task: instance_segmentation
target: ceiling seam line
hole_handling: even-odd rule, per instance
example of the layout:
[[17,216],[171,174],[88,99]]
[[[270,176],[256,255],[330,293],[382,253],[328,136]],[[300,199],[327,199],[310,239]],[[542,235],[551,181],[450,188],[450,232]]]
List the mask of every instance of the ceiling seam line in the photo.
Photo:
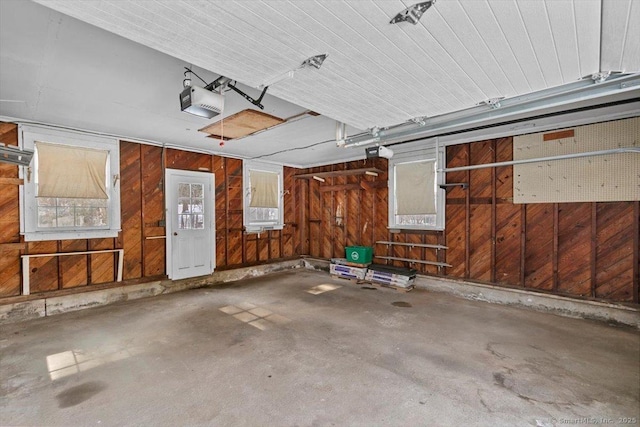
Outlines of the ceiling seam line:
[[[323,24],[300,8],[293,4],[292,5],[298,10],[308,16],[311,20],[315,22],[319,25],[325,28],[335,36],[339,38],[341,37],[329,28],[323,25]],[[396,106],[387,102],[377,95],[375,93],[371,92],[361,85],[356,85],[363,89],[367,90],[367,92],[372,94],[374,97],[378,98],[383,102],[393,108],[403,113],[410,118],[410,114],[408,112],[401,110]],[[384,83],[383,79],[379,79],[380,81]]]
[[[376,98],[381,102],[386,103],[390,107],[400,112],[407,117],[411,117],[410,113],[403,110],[398,107],[383,100],[373,92],[367,90],[367,93],[371,94],[372,96]],[[286,19],[304,31],[302,27],[284,15],[283,15],[278,11],[272,8],[273,11]],[[317,23],[317,24],[323,26],[320,22],[314,19],[304,11],[297,8],[299,10]],[[314,38],[318,39],[321,43],[328,44],[321,39],[317,38],[315,35],[311,34]],[[328,27],[324,27],[331,31],[335,36],[340,37],[336,33],[332,31]],[[378,79],[380,83],[385,84],[384,80]],[[349,73],[356,77],[357,77],[357,73]],[[304,43],[308,46],[311,47],[308,43]],[[326,47],[330,50],[330,45]],[[366,90],[363,86],[358,86],[360,87]],[[271,7],[267,4],[265,3],[266,6]]]
[[[225,36],[225,32],[213,30],[202,21],[192,19],[193,23],[204,29],[214,32],[220,39],[213,39],[209,37],[204,37],[208,40],[214,43],[219,43]],[[180,14],[185,15],[169,6],[171,2],[166,3],[162,2],[159,5],[165,9],[171,11],[175,14]],[[227,33],[233,31],[233,28],[223,23],[218,25],[224,28]],[[270,57],[259,50],[251,50],[256,53],[266,59]],[[194,41],[196,39],[190,36],[189,40],[193,41],[204,48],[208,48],[208,45]],[[186,7],[197,12],[194,8],[190,6],[188,2],[179,2],[181,3],[185,3]],[[174,20],[169,20],[176,25],[181,25],[180,23]],[[250,57],[242,53],[240,54],[249,60]],[[255,41],[254,39],[244,36],[250,41]],[[254,67],[250,67],[259,72],[260,70]],[[276,53],[276,50],[270,48],[270,50]],[[279,71],[274,69],[274,72]],[[235,16],[228,13],[228,15]],[[264,66],[270,68],[272,67]]]
[[633,1],[630,1],[627,12],[627,19],[625,23],[625,28],[623,34],[623,39],[622,48],[620,53],[619,64],[618,70],[614,71],[623,71],[623,61],[624,53],[626,49],[626,44],[628,39],[627,37],[629,29],[629,22],[631,18],[631,10],[633,6]]
[[576,53],[577,57],[576,58],[579,68],[580,76],[584,75],[580,51],[580,46],[578,33],[577,22],[577,15],[575,9],[575,1],[577,0],[572,0],[571,3],[572,13],[573,17],[574,35],[576,42]]
[[[461,1],[459,4],[462,10],[478,36],[482,43],[490,54],[496,64],[499,64],[500,62],[495,56],[493,51],[489,47],[483,36],[469,15]],[[518,92],[517,91],[514,85],[508,75],[504,71],[501,66],[499,67],[505,79],[509,84],[514,93]]]
[[[423,25],[427,32],[431,37],[441,48],[445,53],[462,72],[465,75],[469,78],[480,92],[482,93],[485,98],[487,95],[477,82],[474,80],[458,62],[457,60],[453,58],[449,52],[427,27]],[[444,20],[441,14],[436,10],[439,16]]]
[[[380,36],[384,38],[399,51],[401,50],[393,41],[372,24],[373,23],[364,16],[354,9],[348,2],[344,4],[351,9],[353,13],[354,13],[361,17],[363,21],[367,22]],[[434,94],[437,98],[443,102],[448,104],[450,107],[455,108],[449,102],[446,98],[440,95],[428,85],[423,85],[421,80],[413,77],[413,73],[412,75],[413,80],[419,83],[423,87],[430,92]],[[428,73],[428,71],[414,60],[412,56],[408,56],[408,58],[416,67],[420,68],[423,72]],[[393,61],[393,58],[386,54],[381,50],[376,48],[380,52],[384,55],[390,60]],[[446,89],[443,85],[436,81],[436,84],[443,89]],[[374,43],[369,43],[369,44],[375,48]]]
[[501,92],[500,91],[489,75],[488,75],[484,69],[478,62],[475,58],[469,51],[466,46],[462,42],[451,26],[445,18],[440,12],[436,10],[436,11],[442,19],[442,20],[449,29],[457,41],[458,41],[465,51],[476,65],[491,83],[494,87],[497,92]]
[[561,79],[563,83],[566,81],[562,68],[557,46],[556,39],[554,35],[550,17],[547,4],[547,0],[543,1],[545,11],[545,15],[547,19],[548,27],[553,43],[554,51],[556,60],[556,64],[560,73]]
[[488,0],[485,1],[491,13],[495,23],[500,29],[501,34],[504,40],[509,47],[511,54],[521,73],[527,83],[529,91],[533,89],[530,81],[527,75],[524,71],[520,62],[514,52],[513,47],[506,36],[505,32],[495,14],[492,7]]
[[516,9],[517,9],[520,20],[525,30],[525,33],[531,49],[534,54],[534,56],[538,69],[546,87],[549,87],[546,77],[543,71],[539,61],[538,54],[535,49],[529,33],[529,31],[523,17],[519,6],[517,2],[515,2]]

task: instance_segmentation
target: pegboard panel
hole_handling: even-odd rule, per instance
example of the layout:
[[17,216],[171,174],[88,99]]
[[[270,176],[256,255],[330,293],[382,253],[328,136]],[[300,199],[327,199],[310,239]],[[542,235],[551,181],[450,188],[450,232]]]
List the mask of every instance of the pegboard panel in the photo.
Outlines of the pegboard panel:
[[[615,154],[514,165],[514,203],[551,203],[574,202],[627,201],[640,200],[640,153],[619,153]],[[640,147],[640,117],[628,119],[595,124],[551,132],[532,134],[514,137],[514,160],[538,158],[627,147]]]

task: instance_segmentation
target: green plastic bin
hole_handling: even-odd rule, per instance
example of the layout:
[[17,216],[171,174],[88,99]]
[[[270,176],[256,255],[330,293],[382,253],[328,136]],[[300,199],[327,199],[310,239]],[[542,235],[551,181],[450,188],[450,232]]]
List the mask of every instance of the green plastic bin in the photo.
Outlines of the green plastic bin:
[[355,263],[364,264],[368,264],[372,262],[373,248],[366,246],[347,246],[345,249],[347,261]]

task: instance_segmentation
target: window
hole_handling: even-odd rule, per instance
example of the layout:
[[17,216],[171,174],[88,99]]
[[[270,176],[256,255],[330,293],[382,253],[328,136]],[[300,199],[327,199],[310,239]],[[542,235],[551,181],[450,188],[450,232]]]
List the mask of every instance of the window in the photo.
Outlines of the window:
[[196,183],[178,183],[178,229],[204,229],[204,185]]
[[271,229],[283,229],[283,166],[255,161],[243,161],[244,214],[244,227],[247,232],[258,232]]
[[21,146],[27,150],[33,150],[35,154],[30,167],[21,167],[21,174],[24,180],[24,186],[21,190],[21,231],[27,241],[116,237],[120,230],[119,169],[119,145],[117,140],[113,138],[95,136],[78,132],[64,131],[38,126],[20,126]]
[[444,150],[436,148],[434,140],[422,141],[420,147],[414,148],[394,149],[395,155],[389,162],[390,191],[389,200],[389,229],[427,229],[440,230],[444,229],[444,192],[438,186],[442,179],[441,174],[437,172],[438,166],[444,162]]

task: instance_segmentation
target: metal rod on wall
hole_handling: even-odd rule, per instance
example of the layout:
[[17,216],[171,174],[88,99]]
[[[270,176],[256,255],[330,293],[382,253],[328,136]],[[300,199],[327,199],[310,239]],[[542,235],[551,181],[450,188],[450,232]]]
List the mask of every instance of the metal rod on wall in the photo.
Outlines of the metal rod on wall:
[[458,167],[438,169],[438,172],[451,172],[471,170],[492,167],[498,167],[539,162],[560,160],[605,155],[624,153],[640,153],[640,147],[628,147],[624,148],[620,148],[605,150],[569,154],[546,157],[527,159],[516,160],[503,162],[490,163]]

